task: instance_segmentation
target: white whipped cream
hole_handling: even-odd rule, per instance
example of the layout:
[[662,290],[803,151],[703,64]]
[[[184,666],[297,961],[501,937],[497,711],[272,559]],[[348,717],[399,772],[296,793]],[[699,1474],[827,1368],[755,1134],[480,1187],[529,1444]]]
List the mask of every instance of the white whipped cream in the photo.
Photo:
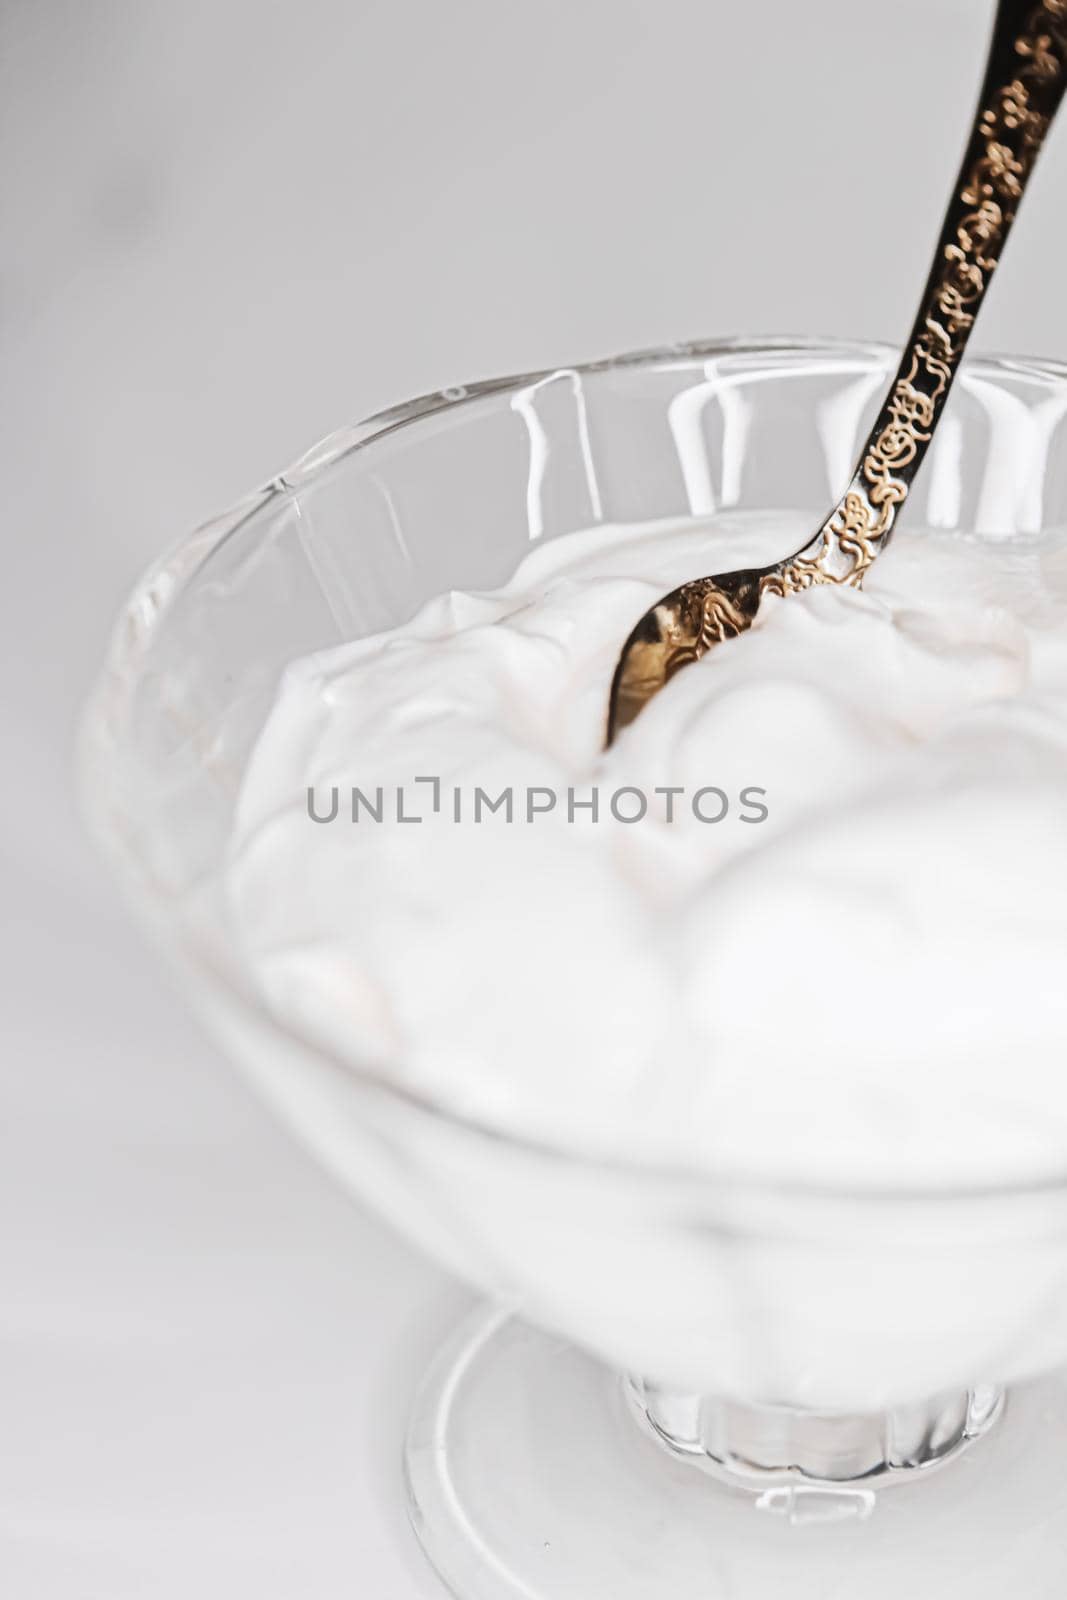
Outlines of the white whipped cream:
[[[226,886],[234,936],[269,1005],[355,1067],[369,1064],[452,1111],[513,1134],[582,1152],[831,1184],[989,1184],[1067,1169],[1067,534],[1010,541],[903,527],[860,591],[825,587],[763,605],[753,629],[679,674],[608,751],[602,749],[609,684],[622,642],[641,613],[684,579],[772,560],[805,542],[812,517],[783,513],[594,528],[535,548],[509,583],[493,593],[442,595],[401,628],[295,662],[287,671],[248,768],[235,819]],[[661,796],[636,825],[611,819],[609,796],[624,787],[684,789],[668,823]],[[689,797],[711,785],[729,797],[728,816],[711,825],[694,816]],[[474,790],[515,793],[515,814],[470,819]],[[383,822],[349,820],[351,786],[385,795]],[[524,821],[525,790],[533,785],[560,796],[554,810]],[[340,815],[326,826],[308,819],[307,787],[324,815],[336,784]],[[768,814],[757,825],[738,797],[758,787]],[[597,786],[601,819],[566,806]],[[419,825],[397,822],[393,798],[398,785]],[[452,820],[456,788],[466,815]]]

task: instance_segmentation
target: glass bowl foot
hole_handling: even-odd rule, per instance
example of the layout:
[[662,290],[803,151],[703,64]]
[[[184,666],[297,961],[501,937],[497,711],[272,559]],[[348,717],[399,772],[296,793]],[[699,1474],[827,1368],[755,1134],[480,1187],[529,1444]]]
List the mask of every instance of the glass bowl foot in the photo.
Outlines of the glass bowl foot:
[[932,1471],[959,1457],[994,1426],[1003,1410],[1003,1391],[989,1385],[947,1392],[922,1402],[875,1414],[824,1413],[679,1393],[632,1377],[625,1386],[635,1416],[652,1437],[675,1456],[736,1487],[757,1491],[794,1485],[831,1490],[846,1488],[881,1489]]
[[[668,1442],[633,1417],[650,1393],[624,1381],[577,1348],[494,1309],[475,1314],[439,1354],[418,1396],[409,1428],[405,1463],[410,1515],[427,1556],[458,1600],[661,1600],[698,1594],[702,1600],[823,1600],[829,1592],[870,1600],[936,1593],[940,1600],[1001,1600],[1009,1592],[1040,1600],[1067,1594],[1067,1373],[1015,1388],[999,1422],[1000,1401],[992,1390],[944,1401],[930,1429],[906,1432],[919,1418],[900,1412],[896,1431],[878,1433],[879,1446],[917,1445],[923,1463],[892,1463],[864,1478],[820,1478],[782,1468],[739,1488],[733,1467],[724,1485],[715,1461],[703,1472],[676,1445],[684,1430]],[[768,1434],[773,1452],[760,1468],[773,1467],[783,1420],[777,1415]],[[866,1426],[848,1437],[873,1448],[876,1433]],[[822,1459],[841,1463],[839,1434]],[[655,1397],[659,1423],[666,1418],[660,1391]],[[750,1429],[756,1414],[742,1407],[741,1418]]]

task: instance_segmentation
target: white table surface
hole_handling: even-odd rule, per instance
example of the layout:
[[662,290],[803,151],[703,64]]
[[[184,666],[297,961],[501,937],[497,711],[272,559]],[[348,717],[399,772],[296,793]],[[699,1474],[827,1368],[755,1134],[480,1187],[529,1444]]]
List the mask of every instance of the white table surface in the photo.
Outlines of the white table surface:
[[[793,330],[901,338],[955,161],[981,52],[987,0],[766,0],[748,7],[708,0],[390,0],[163,4],[161,0],[9,0],[0,10],[0,448],[4,488],[2,881],[0,1323],[0,1593],[15,1600],[171,1600],[199,1597],[401,1600],[441,1594],[406,1529],[397,1467],[405,1404],[428,1354],[465,1304],[465,1294],[334,1189],[237,1081],[146,952],[82,837],[71,785],[71,730],[114,612],[141,568],[165,545],[342,421],[443,383],[703,334]],[[1062,294],[1067,128],[1041,169],[981,333],[984,346],[1067,356]]]

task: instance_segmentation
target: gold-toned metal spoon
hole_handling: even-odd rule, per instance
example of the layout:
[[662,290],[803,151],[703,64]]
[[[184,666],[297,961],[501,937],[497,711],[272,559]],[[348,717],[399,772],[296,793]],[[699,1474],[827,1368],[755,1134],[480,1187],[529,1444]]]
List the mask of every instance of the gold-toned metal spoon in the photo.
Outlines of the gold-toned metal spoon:
[[923,460],[1036,159],[1067,83],[1067,0],[1000,0],[978,108],[915,323],[900,365],[844,495],[807,545],[774,565],[693,580],[670,593],[640,619],[624,645],[611,687],[607,744],[682,667],[750,627],[764,594],[786,595],[824,582],[857,586],[891,536],[897,513]]

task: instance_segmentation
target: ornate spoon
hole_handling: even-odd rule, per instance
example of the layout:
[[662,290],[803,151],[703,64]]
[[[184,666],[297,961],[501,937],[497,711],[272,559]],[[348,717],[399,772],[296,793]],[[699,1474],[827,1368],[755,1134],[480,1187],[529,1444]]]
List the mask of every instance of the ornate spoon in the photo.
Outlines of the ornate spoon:
[[750,626],[764,594],[786,595],[824,582],[857,586],[890,538],[898,511],[923,460],[1037,156],[1067,83],[1067,0],[999,0],[978,111],[946,215],[918,315],[899,368],[845,494],[807,545],[774,565],[696,579],[671,592],[641,618],[624,645],[611,687],[607,736],[608,745],[679,669]]

